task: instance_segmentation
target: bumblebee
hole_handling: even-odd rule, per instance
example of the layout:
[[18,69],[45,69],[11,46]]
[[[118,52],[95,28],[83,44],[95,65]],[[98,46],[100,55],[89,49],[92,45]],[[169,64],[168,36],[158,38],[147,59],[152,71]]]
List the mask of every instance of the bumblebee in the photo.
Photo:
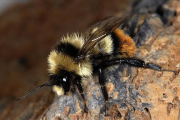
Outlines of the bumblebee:
[[122,30],[118,28],[132,15],[127,15],[123,17],[111,17],[103,20],[93,25],[87,30],[82,34],[75,33],[62,38],[55,47],[50,53],[48,57],[48,63],[49,67],[48,71],[50,75],[50,82],[44,84],[40,86],[18,99],[16,101],[20,100],[42,87],[47,86],[52,86],[54,92],[59,96],[67,94],[73,86],[76,86],[80,93],[82,97],[84,105],[84,112],[87,112],[87,109],[85,97],[84,98],[82,83],[86,80],[85,78],[93,75],[95,70],[98,72],[99,84],[101,85],[101,89],[106,103],[105,108],[105,115],[108,108],[108,97],[107,90],[105,86],[104,70],[109,67],[113,65],[120,65],[121,63],[125,63],[136,67],[140,67],[152,69],[159,71],[168,71],[175,72],[171,70],[164,70],[159,66],[155,64],[149,63],[145,64],[145,62],[139,59],[134,58],[136,51],[136,46],[132,38]]

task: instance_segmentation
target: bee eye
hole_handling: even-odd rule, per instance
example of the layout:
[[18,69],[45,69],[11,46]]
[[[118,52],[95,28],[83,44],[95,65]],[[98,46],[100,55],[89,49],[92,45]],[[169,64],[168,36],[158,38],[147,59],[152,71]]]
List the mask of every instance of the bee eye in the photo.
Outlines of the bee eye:
[[66,82],[66,78],[61,79],[64,81],[62,82]]
[[60,82],[60,86],[61,84],[64,89],[65,95],[68,91],[69,93],[71,83],[70,80],[70,78],[68,77],[65,77],[61,78]]
[[64,84],[70,83],[70,78],[66,76],[64,77],[62,77],[60,81],[62,82],[60,83],[66,83]]

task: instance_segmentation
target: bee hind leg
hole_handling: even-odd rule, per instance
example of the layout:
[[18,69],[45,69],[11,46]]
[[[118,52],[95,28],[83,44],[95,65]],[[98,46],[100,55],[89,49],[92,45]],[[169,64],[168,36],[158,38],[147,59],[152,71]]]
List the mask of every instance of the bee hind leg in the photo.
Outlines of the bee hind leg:
[[151,69],[158,71],[163,71],[174,72],[176,75],[176,71],[173,70],[163,69],[158,65],[151,63],[146,63],[143,61],[139,59],[133,58],[117,58],[119,59],[115,59],[104,61],[97,66],[110,67],[108,66],[124,63],[128,64],[132,66]]

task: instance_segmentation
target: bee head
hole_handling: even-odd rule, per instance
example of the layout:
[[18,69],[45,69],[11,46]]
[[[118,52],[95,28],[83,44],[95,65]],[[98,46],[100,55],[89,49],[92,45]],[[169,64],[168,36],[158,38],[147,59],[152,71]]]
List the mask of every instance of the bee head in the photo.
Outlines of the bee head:
[[69,92],[72,80],[71,82],[71,80],[73,76],[74,75],[70,72],[64,70],[60,71],[58,74],[54,74],[50,75],[50,82],[48,83],[43,84],[31,91],[20,98],[14,101],[18,101],[26,97],[32,93],[36,91],[45,86],[51,86],[49,87],[53,86],[53,90],[59,95],[66,94],[68,92]]
[[[65,95],[68,91],[69,92],[71,84],[72,74],[70,72],[63,70],[61,71],[57,74],[53,75],[50,75],[50,83],[54,85],[55,86],[54,89],[59,88],[57,89],[63,88],[63,91]],[[57,90],[53,90],[56,92],[57,92]]]

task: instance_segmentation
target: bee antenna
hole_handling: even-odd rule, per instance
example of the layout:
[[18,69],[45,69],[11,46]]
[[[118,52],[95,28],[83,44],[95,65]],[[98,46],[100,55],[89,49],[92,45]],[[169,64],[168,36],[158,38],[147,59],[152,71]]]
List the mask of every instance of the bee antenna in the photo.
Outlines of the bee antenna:
[[44,84],[43,84],[29,92],[20,98],[14,101],[16,101],[16,102],[20,100],[21,100],[26,97],[32,93],[45,86],[52,86],[54,84],[50,83],[46,83]]

